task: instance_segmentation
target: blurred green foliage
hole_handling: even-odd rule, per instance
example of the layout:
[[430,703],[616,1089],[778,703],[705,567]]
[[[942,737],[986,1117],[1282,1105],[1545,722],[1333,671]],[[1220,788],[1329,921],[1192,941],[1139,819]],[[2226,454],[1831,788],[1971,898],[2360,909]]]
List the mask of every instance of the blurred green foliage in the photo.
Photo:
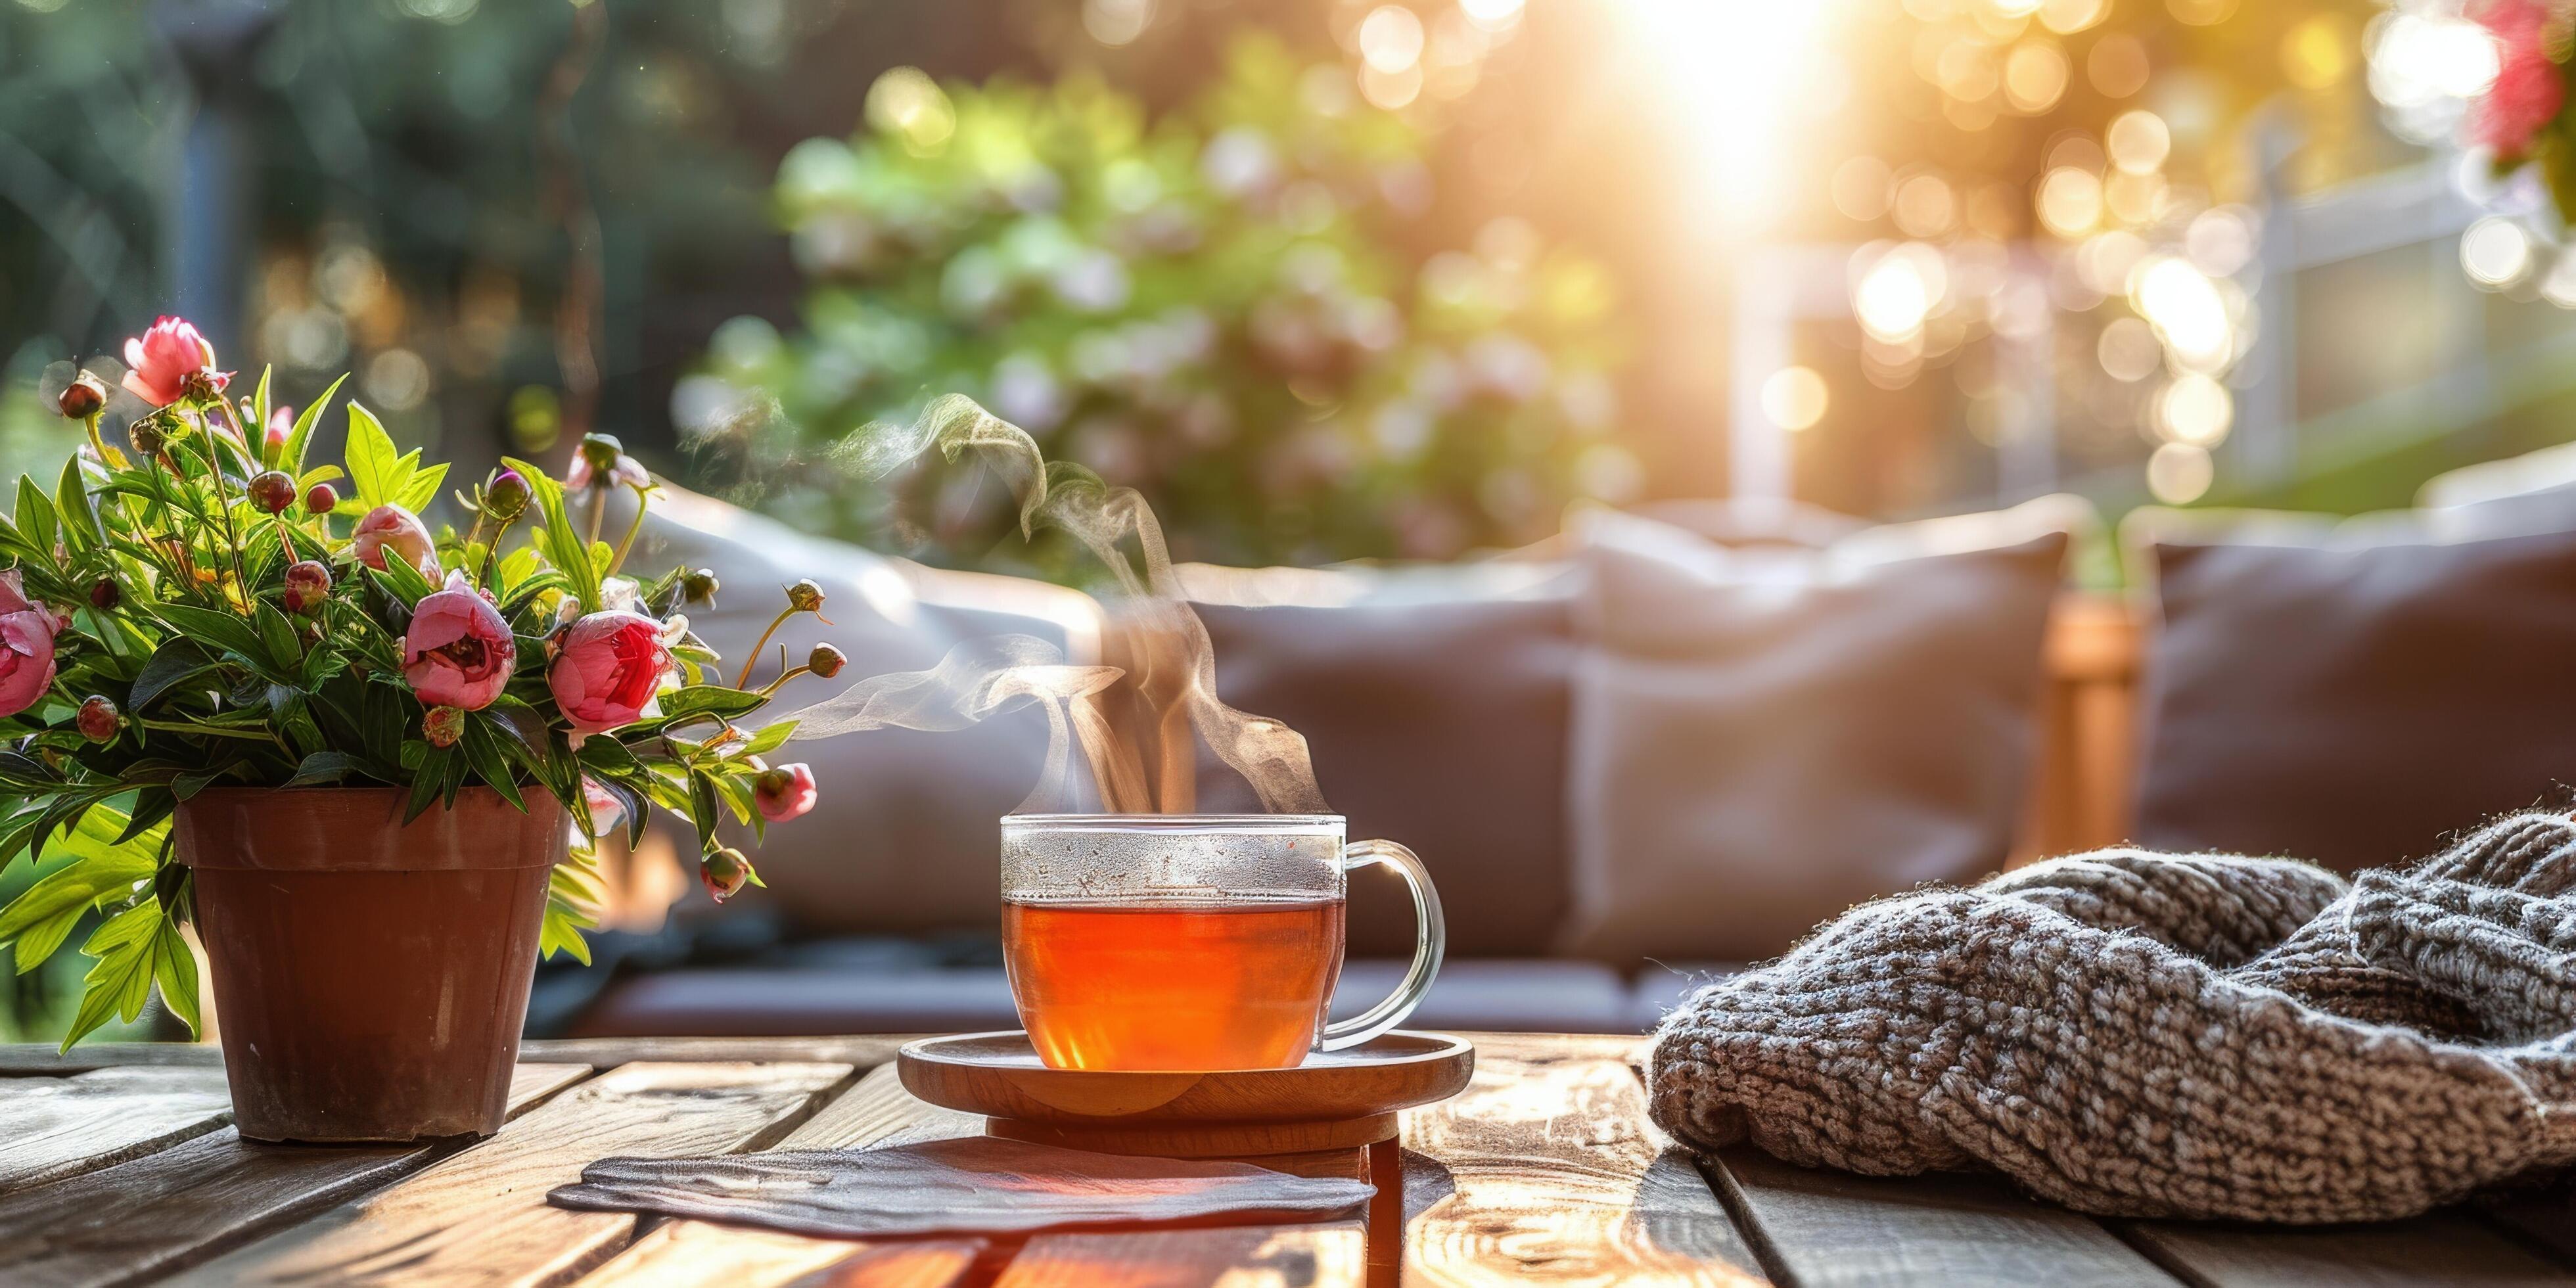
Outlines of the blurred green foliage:
[[963,391],[1030,432],[1051,457],[1071,458],[1150,496],[1180,558],[1245,563],[1450,554],[1544,537],[1577,495],[1625,499],[1641,485],[1635,460],[1606,439],[1618,416],[1609,376],[1618,355],[1609,276],[1513,219],[1488,223],[1469,248],[1417,250],[1402,235],[1431,198],[1421,127],[1359,102],[1342,67],[1311,67],[1266,38],[1236,44],[1221,78],[1191,103],[1157,116],[1085,73],[1039,88],[1006,79],[944,87],[905,67],[877,80],[855,137],[799,143],[781,163],[773,203],[810,287],[795,336],[747,316],[717,328],[701,372],[677,385],[673,415],[707,478],[756,506],[810,528],[893,546],[934,562],[990,567],[1017,557],[1010,497],[971,466],[928,467],[885,492],[834,466],[834,446],[872,419],[906,420],[932,395]]

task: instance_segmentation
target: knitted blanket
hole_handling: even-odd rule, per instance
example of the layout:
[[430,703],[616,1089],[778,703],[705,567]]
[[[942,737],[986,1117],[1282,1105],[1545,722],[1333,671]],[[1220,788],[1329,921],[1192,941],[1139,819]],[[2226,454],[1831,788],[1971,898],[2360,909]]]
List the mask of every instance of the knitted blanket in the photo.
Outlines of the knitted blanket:
[[2093,1214],[2312,1223],[2397,1218],[2458,1200],[2485,1186],[2576,1163],[2576,822],[2528,814],[2497,822],[2410,871],[2368,871],[2351,884],[2321,868],[2282,860],[2110,850],[2037,864],[1969,888],[1918,892],[1854,908],[1771,965],[1708,986],[1671,1015],[1659,1032],[1650,1071],[1654,1119],[1686,1143],[1707,1150],[1747,1142],[1789,1162],[1879,1175],[1991,1167],[2041,1196]]

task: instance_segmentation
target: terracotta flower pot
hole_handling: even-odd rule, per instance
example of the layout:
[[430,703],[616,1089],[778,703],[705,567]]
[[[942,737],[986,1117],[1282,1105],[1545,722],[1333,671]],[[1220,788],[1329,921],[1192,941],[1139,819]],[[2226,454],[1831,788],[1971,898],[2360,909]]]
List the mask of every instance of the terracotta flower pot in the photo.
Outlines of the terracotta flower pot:
[[552,796],[532,788],[523,814],[486,786],[465,789],[452,811],[435,807],[403,826],[404,788],[209,789],[178,806],[175,856],[192,868],[197,927],[208,956],[237,1128],[244,1137],[278,1141],[401,1141],[496,1132],[501,1127],[538,949],[550,869],[568,853],[567,816]]

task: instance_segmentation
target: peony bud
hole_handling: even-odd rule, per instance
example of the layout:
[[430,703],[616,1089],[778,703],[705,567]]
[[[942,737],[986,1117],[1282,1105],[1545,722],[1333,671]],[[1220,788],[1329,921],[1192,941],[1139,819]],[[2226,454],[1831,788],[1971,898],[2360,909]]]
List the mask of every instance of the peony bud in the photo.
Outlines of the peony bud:
[[76,715],[76,725],[82,736],[95,743],[105,744],[116,739],[121,723],[119,709],[114,701],[103,695],[92,695],[81,702]]
[[267,514],[278,514],[293,505],[297,498],[295,480],[281,471],[263,471],[252,477],[246,487],[247,495],[256,509]]
[[738,850],[728,847],[702,857],[700,876],[702,884],[716,902],[723,903],[747,884],[752,874],[750,863]]
[[802,579],[785,589],[790,608],[796,611],[819,613],[825,601],[825,596],[820,586],[811,579]]
[[85,369],[62,391],[57,406],[64,416],[77,420],[84,420],[96,415],[104,408],[108,392],[103,380]]
[[128,429],[129,442],[138,454],[149,460],[159,458],[167,444],[167,432],[158,422],[150,418],[136,420]]
[[612,471],[623,454],[622,442],[613,436],[599,433],[585,434],[578,447],[580,457],[595,472]]
[[286,572],[283,605],[289,613],[300,615],[319,610],[327,598],[332,582],[329,569],[319,561],[305,560],[292,565]]
[[319,516],[328,514],[337,506],[339,498],[335,488],[328,481],[314,484],[307,492],[304,499],[305,507],[309,514]]
[[720,589],[720,582],[712,569],[698,568],[683,575],[681,584],[685,603],[713,606],[714,597]]
[[102,578],[94,583],[90,589],[88,598],[93,607],[103,611],[114,607],[121,601],[121,591],[116,582],[111,579]]
[[772,822],[782,822],[799,817],[812,809],[819,796],[809,764],[798,763],[767,769],[754,779],[755,801],[764,818]]
[[530,488],[524,476],[512,469],[505,469],[495,476],[485,489],[482,509],[494,518],[505,522],[515,520],[524,510],[530,498]]
[[837,675],[847,662],[846,656],[836,647],[828,643],[818,643],[809,653],[806,665],[811,674],[828,679]]
[[430,708],[425,715],[423,725],[423,736],[434,747],[445,748],[454,746],[463,736],[465,725],[465,712],[455,706],[437,705]]
[[353,550],[359,561],[379,570],[385,569],[388,550],[418,567],[424,576],[435,580],[440,569],[433,542],[426,527],[416,515],[404,507],[388,504],[378,506],[361,519],[353,531]]
[[265,454],[272,460],[280,455],[291,438],[295,421],[294,410],[291,406],[280,405],[273,410],[265,426],[264,439]]

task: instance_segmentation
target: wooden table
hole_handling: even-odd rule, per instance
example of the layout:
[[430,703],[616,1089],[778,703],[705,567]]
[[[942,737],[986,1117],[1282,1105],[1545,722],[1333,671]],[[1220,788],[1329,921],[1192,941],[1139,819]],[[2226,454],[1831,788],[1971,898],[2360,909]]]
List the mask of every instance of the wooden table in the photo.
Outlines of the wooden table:
[[2563,1190],[2376,1227],[2284,1231],[2183,1223],[2100,1221],[2023,1199],[1991,1179],[1957,1176],[1885,1181],[1797,1169],[1745,1151],[1705,1162],[1671,1146],[1647,1120],[1633,1038],[1482,1035],[1475,1085],[1450,1103],[1406,1114],[1400,1147],[1299,1158],[1295,1170],[1372,1176],[1381,1191],[1366,1220],[1308,1226],[855,1243],[550,1208],[543,1196],[599,1156],[879,1145],[977,1132],[981,1122],[913,1100],[886,1065],[899,1038],[530,1042],[518,1075],[511,1124],[471,1147],[283,1147],[244,1143],[231,1129],[217,1052],[204,1047],[96,1045],[59,1058],[48,1049],[0,1047],[0,1285],[196,1283],[636,1285],[1278,1285],[1552,1282],[1592,1284],[2129,1283],[2532,1283],[2576,1280],[2576,1212]]

